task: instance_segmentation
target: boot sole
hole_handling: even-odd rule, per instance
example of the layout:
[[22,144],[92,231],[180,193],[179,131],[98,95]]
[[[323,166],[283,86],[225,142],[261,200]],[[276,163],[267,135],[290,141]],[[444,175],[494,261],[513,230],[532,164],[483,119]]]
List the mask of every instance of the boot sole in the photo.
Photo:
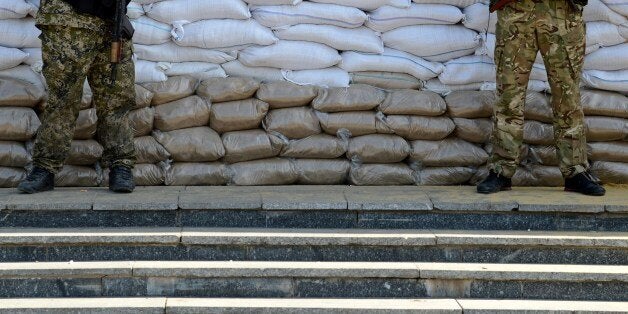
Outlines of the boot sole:
[[131,193],[134,191],[134,188],[116,188],[118,189],[109,188],[110,191],[117,193],[122,193],[126,194]]
[[605,192],[597,193],[587,193],[573,189],[565,188],[564,191],[569,192],[573,192],[589,196],[604,196],[605,194]]
[[492,194],[497,193],[503,191],[508,191],[512,190],[512,187],[503,187],[496,191],[490,190],[491,191],[481,190],[477,190],[478,193],[483,194]]
[[39,190],[37,189],[28,189],[21,187],[18,186],[17,189],[20,192],[24,194],[34,194],[42,192],[51,191],[55,188],[53,187]]

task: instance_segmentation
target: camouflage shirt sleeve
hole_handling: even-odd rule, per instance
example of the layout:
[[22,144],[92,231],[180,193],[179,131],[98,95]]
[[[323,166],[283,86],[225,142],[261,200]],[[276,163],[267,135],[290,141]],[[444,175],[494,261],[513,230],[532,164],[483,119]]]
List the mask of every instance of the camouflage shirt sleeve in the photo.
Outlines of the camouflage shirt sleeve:
[[71,5],[62,0],[41,0],[41,4],[39,12],[36,19],[37,25],[52,25],[79,28],[83,28],[101,32],[106,32],[108,29],[105,21],[97,17],[85,14],[76,13]]

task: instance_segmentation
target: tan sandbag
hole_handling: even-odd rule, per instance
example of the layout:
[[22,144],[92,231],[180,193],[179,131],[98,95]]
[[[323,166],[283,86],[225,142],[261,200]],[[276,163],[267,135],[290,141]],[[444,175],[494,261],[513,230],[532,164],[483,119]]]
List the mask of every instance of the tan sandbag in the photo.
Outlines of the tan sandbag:
[[489,119],[483,118],[475,119],[457,118],[453,118],[453,121],[456,126],[455,129],[455,136],[461,139],[474,143],[489,143],[493,127],[493,122]]
[[447,108],[445,101],[440,95],[430,91],[422,91],[406,89],[404,90],[400,90],[390,91],[387,95],[383,103],[379,106],[379,110],[385,114],[390,115],[407,115],[430,116],[439,116],[445,113]]
[[261,84],[259,89],[256,94],[256,98],[268,103],[271,109],[275,109],[293,107],[304,106],[310,104],[313,99],[318,95],[318,90],[315,86],[309,85],[302,86],[289,82],[269,82]]
[[394,164],[364,164],[359,166],[355,166],[350,169],[349,180],[350,184],[361,186],[410,185],[415,183],[414,172],[408,165],[401,163]]
[[167,81],[163,82],[149,83],[142,85],[148,90],[153,93],[152,101],[152,105],[158,105],[170,102],[193,95],[198,84],[198,80],[192,77],[186,76],[175,76],[173,77],[169,77]]
[[25,145],[21,142],[11,141],[0,141],[0,167],[23,167],[27,166],[30,161],[31,163],[31,156],[26,149]]
[[352,164],[347,159],[296,159],[294,162],[296,169],[299,175],[298,184],[314,185],[335,185],[344,184],[346,181]]
[[233,131],[255,129],[259,128],[260,124],[267,113],[269,108],[268,104],[256,99],[247,99],[246,100],[218,103],[220,104],[212,104],[210,112],[210,127],[220,133]]
[[250,98],[255,94],[260,87],[260,82],[252,78],[238,77],[230,77],[226,78],[211,78],[201,82],[197,90],[197,95],[208,98],[213,104],[223,102],[242,100]]
[[36,133],[41,123],[34,110],[30,108],[14,107],[0,107],[0,140],[9,141],[26,141],[31,139]]
[[98,121],[97,112],[95,108],[91,108],[89,109],[81,110],[78,117],[76,121],[76,125],[73,137],[73,139],[78,140],[85,140],[93,138],[96,134]]
[[324,132],[331,135],[337,135],[339,130],[347,130],[351,136],[357,136],[380,133],[387,134],[394,133],[385,123],[381,121],[375,113],[371,112],[353,112],[329,113],[317,112],[317,117],[318,117]]
[[142,86],[136,83],[135,88],[135,107],[132,109],[138,109],[150,106],[151,102],[152,104],[152,99],[154,95],[155,94]]
[[554,145],[554,130],[552,124],[547,124],[540,122],[531,120],[524,122],[523,133],[523,138],[524,142],[529,144],[536,145]]
[[157,165],[153,164],[137,164],[132,170],[136,186],[159,186],[164,184],[165,174],[163,168]]
[[321,133],[321,129],[318,117],[310,107],[296,107],[292,108],[287,108],[271,110],[266,116],[264,123],[264,127],[268,133],[278,133],[290,139],[299,139]]
[[347,154],[347,158],[357,163],[395,163],[403,161],[409,154],[411,150],[410,146],[405,139],[395,135],[381,134],[374,134],[355,137],[350,139]]
[[628,119],[608,117],[585,117],[585,123],[587,130],[587,140],[592,142],[599,141],[605,141],[628,140]]
[[215,161],[223,157],[225,152],[220,136],[214,131],[208,127],[196,127],[166,132],[156,131],[152,133],[155,138],[171,155],[174,161],[191,162],[208,162]]
[[0,188],[15,188],[26,176],[26,172],[24,168],[6,167],[0,166]]
[[134,138],[134,143],[137,159],[137,164],[148,163],[156,163],[167,160],[170,156],[169,152],[151,136],[143,136],[141,137]]
[[628,97],[618,93],[614,92],[598,90],[586,90],[584,88],[581,92],[581,102],[585,116],[603,116],[628,118]]
[[534,165],[526,165],[528,166],[518,168],[512,178],[512,184],[516,186],[548,186],[552,187],[559,186],[564,186],[564,180],[559,168],[554,166]]
[[386,89],[419,89],[421,86],[421,81],[414,77],[405,73],[389,72],[368,71],[356,72],[350,73],[352,84],[364,84]]
[[92,107],[93,97],[93,93],[89,84],[87,80],[83,83],[83,88],[82,95],[80,109],[82,110],[87,109]]
[[337,137],[325,134],[317,134],[298,140],[289,141],[284,147],[280,155],[282,157],[300,158],[319,159],[328,159],[337,158],[345,154],[347,150],[347,142],[342,140]]
[[45,99],[46,93],[43,86],[35,85],[25,81],[6,78],[2,78],[0,81],[0,107],[6,106],[17,107],[34,107]]
[[55,177],[55,186],[60,187],[93,187],[98,186],[99,182],[99,176],[95,169],[90,167],[82,166],[69,165],[65,165]]
[[97,141],[93,140],[75,140],[71,142],[71,146],[68,157],[65,162],[66,164],[71,165],[78,165],[85,166],[94,165],[101,157],[103,153],[103,148]]
[[628,142],[622,141],[617,141],[613,142],[588,142],[589,154],[589,159],[596,161],[607,161],[624,162],[628,162]]
[[391,115],[386,117],[385,121],[386,125],[392,129],[394,133],[408,140],[416,140],[420,139],[425,140],[439,140],[445,138],[455,130],[455,124],[451,119],[445,116],[437,117],[407,116],[409,115]]
[[491,91],[455,91],[446,96],[445,100],[447,104],[449,117],[466,118],[487,118],[493,116],[493,109],[496,102],[495,92]]
[[275,185],[287,185],[295,183],[299,178],[298,174],[293,164],[288,159],[273,158],[269,159],[266,159],[237,163],[230,166],[231,171],[233,175],[231,181],[232,184],[240,186]]
[[211,163],[175,163],[168,168],[166,172],[165,184],[169,186],[200,186],[223,185],[227,184],[229,180],[229,171],[226,165],[216,162]]
[[450,138],[440,141],[434,141],[416,140],[411,143],[412,151],[410,155],[410,160],[415,163],[420,167],[428,167],[477,166],[484,164],[487,160],[489,156],[483,149],[471,143],[458,139]]
[[557,151],[555,146],[541,146],[529,145],[527,153],[527,160],[534,164],[539,164],[549,166],[558,166],[559,162],[557,155]]
[[384,101],[386,94],[383,90],[367,85],[359,84],[355,84],[348,87],[330,88],[326,88],[319,90],[318,96],[312,101],[312,107],[317,110],[323,112],[336,112],[359,111],[365,111],[374,109]]
[[134,132],[134,136],[136,137],[149,135],[153,129],[154,123],[155,112],[155,108],[151,107],[142,108],[130,111],[129,115],[129,119],[131,127]]
[[524,116],[526,120],[534,120],[546,123],[553,123],[553,114],[551,105],[549,97],[541,93],[535,92],[531,92],[526,95],[526,99],[524,109]]
[[592,173],[600,179],[604,183],[624,184],[628,184],[628,163],[619,162],[596,161],[592,163],[591,168]]
[[204,99],[195,95],[169,103],[160,105],[155,107],[154,127],[159,130],[164,131],[169,131],[173,130],[199,126],[204,126],[209,123],[210,111],[210,106]]
[[252,160],[269,158],[277,156],[281,151],[283,144],[280,139],[268,134],[262,130],[249,130],[247,131],[238,131],[223,133],[222,139],[225,150],[225,155],[223,160],[228,163],[234,163]]
[[468,182],[474,174],[476,170],[474,168],[464,167],[427,167],[429,168],[424,168],[417,172],[418,185],[434,186],[449,185],[460,185]]

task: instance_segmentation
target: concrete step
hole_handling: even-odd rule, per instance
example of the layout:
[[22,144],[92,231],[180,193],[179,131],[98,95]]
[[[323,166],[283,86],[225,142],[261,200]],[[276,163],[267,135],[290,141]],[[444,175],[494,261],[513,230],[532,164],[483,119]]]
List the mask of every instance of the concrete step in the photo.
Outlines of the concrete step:
[[336,313],[384,314],[391,313],[473,313],[577,313],[625,313],[628,308],[628,302],[563,301],[515,300],[479,300],[457,299],[241,299],[159,298],[91,298],[75,299],[66,298],[62,299],[5,299],[0,302],[0,313],[57,313],[61,314],[84,313],[226,313],[270,313],[293,314]]
[[67,229],[32,229],[10,228],[0,229],[0,260],[6,262],[53,261],[182,260],[317,261],[407,261],[440,262],[504,263],[628,265],[628,233],[598,232],[557,232],[553,231],[529,232],[506,231],[381,230],[359,229],[269,229],[187,228],[103,228]]
[[296,186],[276,187],[144,187],[129,195],[116,195],[103,188],[75,189],[61,189],[35,195],[20,195],[13,189],[0,190],[0,227],[60,228],[65,227],[236,227],[277,228],[323,228],[511,230],[617,231],[628,232],[628,194],[626,188],[609,186],[607,196],[596,198],[565,192],[558,188],[521,188],[489,196],[477,194],[474,187],[414,187]]
[[78,262],[0,263],[0,298],[61,297],[127,297],[136,296],[201,297],[313,298],[483,298],[586,300],[615,301],[628,301],[628,266],[499,264],[386,262],[262,262],[240,261],[200,262],[172,261],[127,261],[123,262]]

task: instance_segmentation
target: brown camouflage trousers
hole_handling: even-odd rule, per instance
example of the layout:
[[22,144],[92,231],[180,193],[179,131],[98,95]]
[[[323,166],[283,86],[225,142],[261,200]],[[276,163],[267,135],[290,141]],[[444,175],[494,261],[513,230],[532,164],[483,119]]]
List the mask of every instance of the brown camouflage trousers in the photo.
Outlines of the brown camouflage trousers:
[[42,124],[38,132],[34,147],[33,163],[55,173],[59,171],[68,155],[75,128],[76,121],[79,114],[84,80],[87,78],[93,93],[93,104],[97,111],[98,120],[97,137],[104,149],[102,160],[103,166],[114,166],[118,165],[133,167],[136,159],[133,141],[133,133],[129,123],[128,114],[135,104],[134,80],[135,76],[131,43],[125,43],[122,62],[118,66],[115,85],[111,85],[110,47],[110,36],[89,29],[47,25],[41,27],[42,53],[44,62],[43,73],[48,86],[48,99],[42,117]]
[[585,52],[585,28],[582,16],[582,8],[573,9],[567,0],[523,0],[511,3],[498,12],[498,20],[496,36],[495,60],[497,67],[497,85],[498,101],[495,107],[492,140],[494,149],[489,164],[489,168],[507,177],[513,176],[520,161],[523,139],[524,107],[528,82],[533,64],[540,49],[547,70],[552,93],[552,100],[554,135],[561,172],[566,178],[588,170],[584,117],[580,102],[579,86]]

